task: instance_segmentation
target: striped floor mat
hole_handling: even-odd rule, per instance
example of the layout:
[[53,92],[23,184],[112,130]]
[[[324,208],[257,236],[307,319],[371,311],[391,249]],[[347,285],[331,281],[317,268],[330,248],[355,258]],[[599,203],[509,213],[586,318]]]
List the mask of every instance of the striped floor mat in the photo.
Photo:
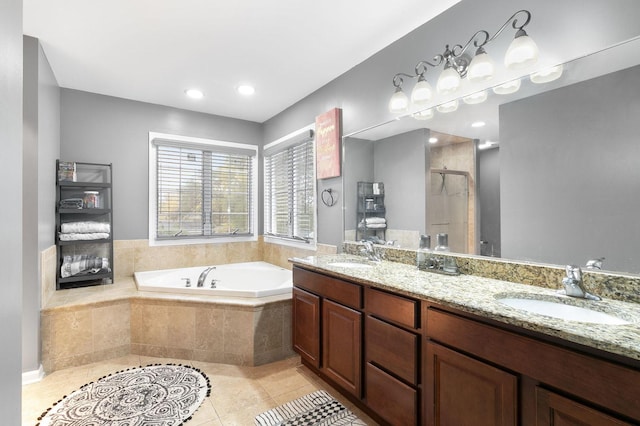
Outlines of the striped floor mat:
[[349,425],[362,426],[366,426],[366,424],[349,410],[325,391],[317,391],[265,412],[255,417],[255,424],[258,426],[307,426],[315,425],[322,426],[328,425],[337,426],[345,426]]

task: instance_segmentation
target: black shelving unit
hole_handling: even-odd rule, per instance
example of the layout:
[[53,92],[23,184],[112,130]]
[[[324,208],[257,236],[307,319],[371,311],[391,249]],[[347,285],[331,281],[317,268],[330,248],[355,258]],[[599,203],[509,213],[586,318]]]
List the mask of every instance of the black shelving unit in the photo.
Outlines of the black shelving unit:
[[[112,163],[63,162],[56,160],[56,233],[55,238],[57,254],[56,289],[64,289],[112,283],[114,275],[113,254],[113,222]],[[62,225],[78,222],[95,222],[108,225],[108,238],[61,240]],[[108,267],[94,268],[98,271],[81,271],[69,276],[62,277],[62,269],[65,257],[75,255],[84,255],[108,259]],[[78,204],[71,208],[60,206],[63,200],[75,200]],[[61,164],[66,171],[61,173]],[[75,172],[70,171],[72,164]]]
[[356,241],[367,240],[374,240],[378,239],[384,241],[387,227],[386,220],[386,211],[384,199],[384,186],[382,182],[357,182],[357,200],[356,223]]

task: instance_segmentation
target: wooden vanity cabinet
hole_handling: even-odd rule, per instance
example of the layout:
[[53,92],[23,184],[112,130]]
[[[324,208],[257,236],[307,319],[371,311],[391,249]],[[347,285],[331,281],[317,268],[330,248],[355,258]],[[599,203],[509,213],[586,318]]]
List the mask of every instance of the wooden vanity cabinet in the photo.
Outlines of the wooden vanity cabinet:
[[293,321],[292,336],[293,348],[301,357],[305,361],[316,368],[320,368],[320,297],[316,295],[294,287],[292,293],[292,315],[295,320]]
[[293,307],[292,311],[293,347],[307,365],[314,368],[325,377],[359,400],[362,396],[362,286],[294,266],[293,271]]
[[364,338],[365,346],[365,401],[369,408],[391,425],[418,425],[420,417],[420,387],[421,382],[420,369],[420,301],[368,287],[365,290],[365,309],[366,313]]
[[[425,405],[427,413],[426,425],[465,424],[520,424],[524,426],[561,425],[612,425],[635,424],[640,417],[640,370],[599,358],[565,347],[484,323],[453,312],[444,311],[432,306],[427,311],[426,326],[427,348],[425,374]],[[474,413],[475,418],[484,420],[467,423],[458,417],[462,411],[463,415]],[[631,423],[625,423],[624,419],[636,419]]]

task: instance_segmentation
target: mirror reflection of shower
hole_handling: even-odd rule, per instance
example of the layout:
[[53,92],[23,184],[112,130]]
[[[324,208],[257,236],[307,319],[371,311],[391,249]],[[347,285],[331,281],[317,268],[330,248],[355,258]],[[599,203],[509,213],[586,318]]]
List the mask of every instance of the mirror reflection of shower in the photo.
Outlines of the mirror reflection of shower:
[[476,204],[475,183],[476,169],[475,150],[476,140],[451,132],[430,129],[429,167],[427,171],[426,224],[427,232],[434,238],[439,233],[447,233],[450,251],[458,253],[476,254],[476,237],[475,226]]
[[429,227],[428,233],[433,236],[442,233],[448,234],[448,243],[451,251],[459,253],[467,252],[468,242],[468,214],[469,192],[469,172],[444,169],[432,169],[430,179],[430,191],[427,205],[428,209]]

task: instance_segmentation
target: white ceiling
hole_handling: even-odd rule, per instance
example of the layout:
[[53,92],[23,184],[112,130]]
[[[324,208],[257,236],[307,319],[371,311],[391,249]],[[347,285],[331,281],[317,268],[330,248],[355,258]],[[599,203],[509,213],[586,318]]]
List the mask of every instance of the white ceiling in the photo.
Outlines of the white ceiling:
[[[60,86],[85,91],[259,122],[263,122],[303,98],[380,50],[458,2],[460,0],[403,0],[399,1],[377,0],[236,0],[230,1],[208,0],[24,0],[24,34],[39,38]],[[256,93],[248,98],[238,94],[234,88],[243,83],[255,85]],[[201,89],[206,95],[202,100],[187,99],[183,90],[193,87]]]

